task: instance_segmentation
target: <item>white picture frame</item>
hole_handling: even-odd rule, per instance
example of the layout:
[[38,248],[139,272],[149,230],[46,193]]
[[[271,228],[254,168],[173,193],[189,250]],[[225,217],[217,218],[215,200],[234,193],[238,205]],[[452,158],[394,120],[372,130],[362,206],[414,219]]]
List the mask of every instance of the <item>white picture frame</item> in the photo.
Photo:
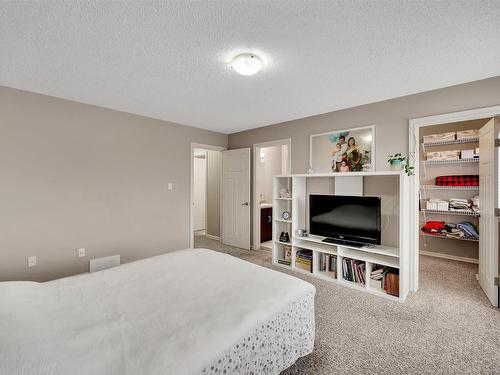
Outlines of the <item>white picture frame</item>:
[[[346,154],[342,159],[347,163],[336,164],[337,168],[333,170],[332,166],[334,158],[339,159],[340,155],[335,152],[342,152],[344,146],[338,151],[337,146],[337,142],[333,140],[343,136],[347,145],[350,138],[354,138],[355,145],[364,154],[368,150],[369,160],[362,163],[362,171],[375,171],[375,148],[376,142],[375,129],[375,125],[369,125],[349,129],[334,130],[327,132],[310,135],[309,146],[309,168],[312,168],[313,173],[350,172],[355,171],[352,166],[346,158]],[[357,162],[355,169],[360,168],[360,163]]]

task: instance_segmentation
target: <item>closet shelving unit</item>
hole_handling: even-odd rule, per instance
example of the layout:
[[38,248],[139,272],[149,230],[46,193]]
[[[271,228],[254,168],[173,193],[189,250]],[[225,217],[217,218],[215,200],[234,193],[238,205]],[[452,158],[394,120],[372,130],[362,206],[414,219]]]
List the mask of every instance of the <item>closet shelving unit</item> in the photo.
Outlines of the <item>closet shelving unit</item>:
[[[479,162],[479,158],[471,158],[451,160],[425,160],[427,149],[436,147],[442,149],[450,150],[450,147],[439,147],[442,146],[448,146],[457,145],[457,149],[469,148],[474,148],[479,146],[479,137],[473,137],[469,138],[449,141],[427,143],[422,141],[421,146],[421,154],[422,158],[420,162],[423,166],[422,170],[421,181],[425,181],[440,175],[449,175],[478,174]],[[474,221],[480,216],[480,213],[472,210],[430,210],[425,208],[426,201],[437,196],[441,198],[451,198],[450,194],[457,194],[461,197],[469,199],[473,196],[479,194],[479,186],[443,186],[433,185],[425,182],[420,185],[421,211],[420,229],[429,219],[442,219],[442,215],[446,215],[443,217],[463,217],[457,221],[467,220],[467,216]],[[425,247],[426,239],[456,240],[479,243],[478,239],[468,236],[460,237],[456,237],[437,234],[425,233],[419,229]],[[464,173],[465,168],[468,172]]]
[[[404,220],[409,215],[408,200],[409,202],[408,179],[404,172],[394,171],[376,171],[368,172],[301,174],[274,177],[274,199],[277,209],[273,211],[274,221],[273,265],[291,270],[396,301],[404,302],[409,290],[409,229]],[[296,237],[297,229],[309,229],[308,210],[309,194],[313,193],[328,194],[337,193],[336,188],[332,191],[317,191],[315,185],[323,183],[331,188],[341,181],[349,181],[355,176],[362,184],[363,195],[376,195],[382,197],[382,219],[387,225],[387,233],[382,230],[382,245],[360,248],[323,242],[325,237],[310,235],[306,237]],[[390,295],[380,288],[380,284],[370,278],[371,272],[375,266],[386,266],[399,270],[399,296]],[[365,264],[365,283],[344,280],[342,269],[342,262],[344,258],[355,260]],[[312,250],[312,272],[296,267],[296,256],[297,250]],[[283,245],[289,245],[279,241],[280,232],[287,230],[291,237],[292,254],[290,266],[278,262],[284,258]],[[337,271],[321,271],[319,267],[319,258],[329,255],[337,257]],[[292,198],[288,200],[279,199],[279,191],[283,188],[288,188],[292,194]],[[282,222],[281,215],[283,210],[289,210],[293,216],[291,222]],[[339,192],[339,196],[347,193]],[[318,179],[322,181],[312,181]]]
[[429,214],[438,214],[451,215],[464,216],[468,216],[479,217],[480,213],[475,211],[467,210],[447,210],[449,211],[442,210],[438,210],[422,209],[422,212]]
[[472,190],[479,191],[479,186],[448,186],[428,185],[422,185],[421,188],[423,190]]
[[458,240],[475,242],[479,242],[479,240],[472,237],[467,236],[461,237],[456,237],[443,235],[437,234],[421,233],[421,236],[425,237],[444,238],[454,240]]

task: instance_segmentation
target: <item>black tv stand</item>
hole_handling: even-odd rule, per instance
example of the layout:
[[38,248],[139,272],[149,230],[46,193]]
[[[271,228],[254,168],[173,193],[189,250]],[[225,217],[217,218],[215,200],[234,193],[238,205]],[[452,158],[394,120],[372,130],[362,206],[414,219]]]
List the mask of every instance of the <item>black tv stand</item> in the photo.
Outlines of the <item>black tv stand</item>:
[[322,242],[335,244],[340,245],[346,245],[352,247],[360,248],[368,245],[363,243],[358,242],[345,240],[332,238],[326,238],[322,240]]

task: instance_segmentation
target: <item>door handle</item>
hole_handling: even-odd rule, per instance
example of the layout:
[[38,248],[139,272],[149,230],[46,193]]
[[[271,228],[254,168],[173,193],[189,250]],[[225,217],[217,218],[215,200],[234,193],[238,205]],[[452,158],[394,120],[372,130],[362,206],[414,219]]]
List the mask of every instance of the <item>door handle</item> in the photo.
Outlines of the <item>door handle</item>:
[[247,206],[250,204],[247,202],[240,204],[243,206]]

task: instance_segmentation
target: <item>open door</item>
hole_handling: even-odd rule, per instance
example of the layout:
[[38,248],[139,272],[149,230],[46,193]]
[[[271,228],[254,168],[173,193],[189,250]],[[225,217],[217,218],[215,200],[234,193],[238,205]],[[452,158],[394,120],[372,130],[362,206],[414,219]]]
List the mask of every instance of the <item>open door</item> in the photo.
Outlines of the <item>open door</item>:
[[499,171],[497,139],[499,139],[499,133],[500,127],[499,118],[495,118],[490,120],[487,124],[480,129],[480,139],[479,143],[480,149],[479,176],[480,174],[480,209],[481,215],[479,221],[480,238],[479,249],[479,283],[488,298],[494,306],[499,306],[499,292],[498,288],[499,262],[499,233],[498,229],[499,223],[496,213],[496,208],[498,208],[498,185]]
[[222,243],[246,249],[250,249],[250,148],[239,149],[224,151],[222,153],[223,184],[222,199],[223,220],[222,233]]

